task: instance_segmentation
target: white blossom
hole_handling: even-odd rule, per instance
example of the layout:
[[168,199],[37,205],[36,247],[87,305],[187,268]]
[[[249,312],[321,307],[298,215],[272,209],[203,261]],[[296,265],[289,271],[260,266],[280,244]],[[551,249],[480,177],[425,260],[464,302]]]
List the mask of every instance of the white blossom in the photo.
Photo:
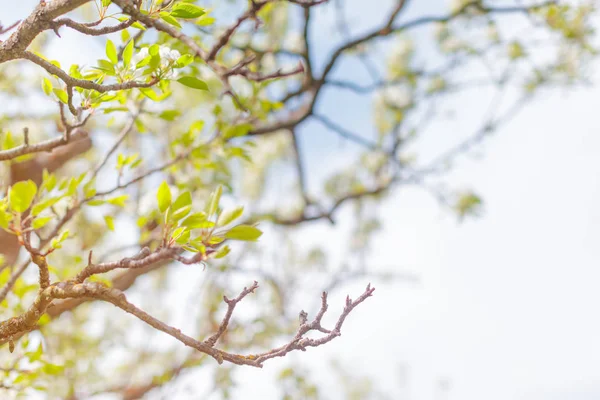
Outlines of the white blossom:
[[161,60],[173,61],[177,61],[181,55],[177,50],[170,49],[169,47],[165,46],[160,46],[159,49],[159,54],[161,58]]

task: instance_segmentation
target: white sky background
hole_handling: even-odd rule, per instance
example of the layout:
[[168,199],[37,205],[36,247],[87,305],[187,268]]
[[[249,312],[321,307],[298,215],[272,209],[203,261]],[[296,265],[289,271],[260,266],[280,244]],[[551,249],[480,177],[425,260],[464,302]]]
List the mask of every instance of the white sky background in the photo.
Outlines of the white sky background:
[[[597,311],[600,300],[600,245],[600,186],[599,129],[597,88],[585,90],[554,91],[533,103],[482,147],[483,159],[464,159],[459,170],[453,174],[451,183],[475,188],[486,200],[484,217],[461,224],[442,211],[431,195],[413,188],[401,188],[382,208],[386,223],[384,234],[379,235],[370,264],[392,266],[419,274],[421,285],[377,283],[376,295],[354,311],[344,327],[343,336],[327,346],[294,356],[317,369],[326,368],[332,355],[344,359],[351,372],[373,376],[397,398],[415,400],[600,399],[600,318]],[[275,373],[286,361],[268,362],[264,370],[240,369],[237,376],[241,384],[238,398],[272,398],[273,392],[264,376]],[[355,130],[369,126],[368,111],[344,97],[327,96],[322,108],[336,113],[329,116]],[[347,0],[350,20],[360,15],[362,22],[380,20],[380,13],[391,0],[376,0],[378,6],[369,6],[358,0]],[[64,35],[65,39],[52,57],[77,57],[70,61],[94,60],[93,49],[79,47],[75,55],[67,45],[79,44],[72,35]],[[26,14],[36,1],[28,0],[2,7],[0,19],[5,25]],[[330,312],[340,311],[344,293],[359,294],[364,286],[361,281],[332,296]],[[333,45],[325,27],[314,41],[320,60]],[[441,0],[409,4],[413,13],[421,6],[436,15],[446,11]],[[316,124],[309,124],[302,135],[335,136]],[[328,382],[327,398],[343,398],[337,387]],[[331,23],[331,14],[318,14],[316,27]],[[407,385],[398,385],[402,365],[407,368]],[[440,393],[439,380],[449,381],[449,392]],[[473,106],[489,99],[473,97]],[[327,141],[318,144],[326,156]],[[328,237],[335,237],[338,229],[327,231]],[[189,379],[207,379],[198,375]]]

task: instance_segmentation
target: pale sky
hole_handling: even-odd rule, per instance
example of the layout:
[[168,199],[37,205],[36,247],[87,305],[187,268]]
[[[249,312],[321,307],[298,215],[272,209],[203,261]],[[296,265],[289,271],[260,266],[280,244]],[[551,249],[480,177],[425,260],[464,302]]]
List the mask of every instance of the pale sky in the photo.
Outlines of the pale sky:
[[[369,264],[416,273],[421,284],[396,284],[376,283],[377,292],[348,318],[341,337],[324,347],[295,355],[295,359],[316,370],[327,368],[330,357],[339,357],[352,372],[372,376],[394,399],[427,400],[519,400],[600,399],[600,321],[597,310],[600,299],[600,245],[600,185],[599,130],[597,88],[547,91],[481,148],[482,158],[463,160],[450,182],[455,185],[475,188],[486,200],[483,217],[460,224],[440,207],[430,195],[416,188],[399,188],[384,205],[385,231],[379,235]],[[278,359],[261,370],[239,369],[237,377],[242,384],[233,398],[272,398],[273,392],[265,377],[277,372],[287,361]],[[347,97],[327,96],[323,108],[331,111],[331,117],[356,130],[369,127],[368,111]],[[377,0],[377,7],[368,7],[358,0],[348,1],[349,16],[361,15],[362,23],[380,20],[380,10],[392,1]],[[340,311],[345,293],[358,294],[364,287],[363,281],[332,294],[330,312]],[[2,22],[7,23],[29,11],[35,2],[28,0],[2,12]],[[316,124],[308,124],[303,134],[323,138],[332,135]],[[332,45],[323,33],[317,40],[317,50],[325,54]],[[329,381],[326,399],[343,399],[343,394]],[[440,1],[424,2],[428,13],[439,14],[443,9]],[[324,153],[338,142],[321,138],[317,144]],[[474,107],[486,100],[484,93],[465,101]],[[343,228],[326,228],[328,237],[342,236]],[[406,385],[400,385],[402,367],[406,368]],[[439,381],[447,382],[448,390],[442,394]],[[322,22],[331,21],[331,14],[321,14]],[[70,51],[65,47],[56,51],[64,56]],[[204,378],[191,374],[190,380]],[[84,58],[86,49],[76,55]]]

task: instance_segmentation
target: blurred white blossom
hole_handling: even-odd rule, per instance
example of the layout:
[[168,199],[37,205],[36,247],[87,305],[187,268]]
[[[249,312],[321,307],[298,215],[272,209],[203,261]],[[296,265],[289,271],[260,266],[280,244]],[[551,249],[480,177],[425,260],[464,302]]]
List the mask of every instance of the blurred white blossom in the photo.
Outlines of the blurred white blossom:
[[169,47],[165,46],[160,46],[159,49],[159,53],[161,60],[162,61],[173,62],[178,60],[181,56],[181,54],[176,50],[170,49]]
[[[161,74],[164,79],[174,79],[178,76],[178,72],[173,68],[176,62],[181,56],[180,52],[163,45],[159,47],[160,66]],[[128,67],[133,71],[134,79],[138,79],[142,77],[141,70],[136,68],[136,65],[143,60],[150,56],[149,49],[148,47],[144,47],[132,57],[130,66]]]

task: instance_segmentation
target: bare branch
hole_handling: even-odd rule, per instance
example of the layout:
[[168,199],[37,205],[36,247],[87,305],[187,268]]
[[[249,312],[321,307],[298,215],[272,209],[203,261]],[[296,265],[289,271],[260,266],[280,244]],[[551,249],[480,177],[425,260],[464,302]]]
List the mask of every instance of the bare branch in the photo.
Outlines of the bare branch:
[[93,36],[99,36],[108,34],[120,31],[129,27],[136,22],[134,18],[131,18],[116,25],[99,28],[93,28],[89,26],[91,25],[98,24],[102,21],[98,21],[95,23],[87,24],[79,23],[68,18],[64,18],[53,21],[52,25],[52,29],[56,31],[62,26],[66,26],[70,28],[85,34]]
[[[95,282],[78,283],[66,282],[60,282],[41,290],[31,307],[22,315],[0,322],[0,341],[5,343],[20,334],[35,329],[37,322],[54,299],[79,299],[90,298],[108,302],[129,313],[156,329],[166,333],[184,344],[212,357],[219,363],[226,361],[239,365],[247,365],[261,368],[265,361],[272,358],[281,357],[292,351],[299,350],[305,351],[309,347],[316,347],[326,343],[341,335],[341,328],[348,314],[359,304],[372,295],[375,289],[368,285],[365,291],[357,300],[352,301],[348,296],[343,310],[333,330],[327,330],[321,326],[321,320],[327,308],[326,293],[323,294],[322,307],[315,319],[309,323],[304,320],[293,339],[286,345],[258,355],[244,356],[213,348],[214,344],[225,330],[232,312],[236,304],[259,286],[256,282],[249,288],[245,288],[239,296],[232,300],[226,299],[229,307],[228,312],[218,332],[204,342],[196,340],[176,329],[153,317],[129,302],[121,291]],[[327,335],[317,339],[305,338],[305,334],[314,330],[322,332]]]
[[224,300],[228,306],[227,311],[219,327],[217,332],[204,341],[204,343],[212,347],[213,347],[226,330],[234,310],[237,304],[242,300],[249,294],[254,292],[258,287],[258,283],[254,281],[253,285],[249,288],[244,287],[243,291],[234,299],[229,299],[224,295]]
[[[353,309],[373,294],[374,290],[369,284],[363,294],[353,302],[348,295],[346,299],[346,304],[342,313],[339,317],[333,330],[327,330],[321,326],[321,320],[328,308],[327,301],[327,294],[324,292],[322,296],[322,303],[321,308],[313,321],[309,323],[305,322],[301,324],[294,338],[287,344],[281,347],[259,355],[255,358],[257,363],[261,364],[266,360],[287,355],[290,351],[299,350],[305,351],[309,347],[317,347],[326,343],[341,335],[341,329],[346,318]],[[317,339],[307,338],[303,335],[314,330],[326,333],[326,335]]]

